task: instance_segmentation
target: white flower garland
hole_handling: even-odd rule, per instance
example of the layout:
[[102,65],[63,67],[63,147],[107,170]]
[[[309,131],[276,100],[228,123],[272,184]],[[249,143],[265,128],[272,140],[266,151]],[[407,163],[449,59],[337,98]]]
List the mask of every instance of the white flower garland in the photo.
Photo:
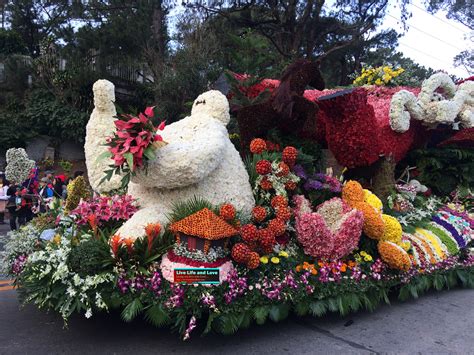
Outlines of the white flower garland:
[[411,117],[418,120],[422,118],[422,108],[418,105],[416,96],[412,93],[406,90],[401,90],[393,95],[390,106],[389,120],[391,128],[395,131],[399,133],[405,132],[409,129],[410,125],[410,121]]
[[[434,128],[439,124],[452,124],[455,128],[459,123],[463,128],[474,127],[474,82],[468,81],[462,84],[457,87],[448,75],[444,73],[436,73],[424,81],[422,85],[421,90],[417,97],[412,93],[406,90],[402,90],[394,94],[391,100],[389,116],[390,127],[395,131],[399,133],[406,132],[410,127],[410,119],[420,120],[426,126],[430,128]],[[439,88],[443,90],[443,93],[438,92]]]

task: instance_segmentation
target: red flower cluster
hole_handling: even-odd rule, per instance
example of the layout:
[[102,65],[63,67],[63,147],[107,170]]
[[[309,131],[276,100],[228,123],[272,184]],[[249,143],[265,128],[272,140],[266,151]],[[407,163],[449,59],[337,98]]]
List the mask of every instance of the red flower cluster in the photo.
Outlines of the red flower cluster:
[[282,196],[275,196],[271,201],[271,207],[266,208],[262,206],[255,206],[252,213],[255,224],[246,224],[240,228],[241,242],[234,245],[232,249],[232,257],[236,262],[244,264],[250,269],[258,267],[257,257],[259,258],[260,254],[267,254],[272,252],[277,243],[286,244],[288,237],[286,222],[291,218],[291,211],[288,205],[287,199]]
[[[258,97],[263,91],[267,89],[271,92],[280,85],[280,80],[267,79],[263,79],[262,81],[256,84],[249,87],[243,86],[238,87],[239,91],[246,96],[251,99]],[[246,74],[240,74],[234,73],[234,78],[239,81],[243,83],[251,77]],[[229,99],[231,99],[233,95],[231,92],[228,96]]]
[[320,108],[318,120],[323,122],[317,127],[324,127],[325,131],[324,137],[330,150],[341,165],[351,168],[370,165],[377,161],[381,155],[387,156],[392,155],[396,161],[401,160],[415,143],[415,138],[421,137],[420,125],[414,122],[408,131],[401,134],[393,131],[389,125],[390,100],[394,93],[402,89],[406,89],[417,94],[419,89],[397,87],[397,88],[378,87],[369,89],[363,88],[358,88],[349,93],[326,100],[317,101]]
[[162,137],[155,132],[158,130],[164,130],[165,124],[163,121],[157,128],[152,124],[151,119],[153,116],[153,107],[147,107],[144,113],[139,113],[138,117],[127,114],[121,115],[114,122],[116,129],[114,136],[108,138],[107,143],[113,159],[115,167],[122,167],[125,163],[132,172],[143,165],[144,156],[145,158],[153,155],[154,148],[153,143],[157,141],[163,141]]

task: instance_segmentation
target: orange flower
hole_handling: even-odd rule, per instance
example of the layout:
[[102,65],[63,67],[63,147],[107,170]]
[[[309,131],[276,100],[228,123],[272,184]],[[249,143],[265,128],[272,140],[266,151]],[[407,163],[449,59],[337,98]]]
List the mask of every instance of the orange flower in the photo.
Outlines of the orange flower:
[[302,266],[301,265],[297,265],[296,268],[296,272],[300,272],[302,270]]
[[129,254],[131,254],[133,250],[134,239],[133,239],[129,237],[130,238],[127,238],[123,239],[123,242],[126,246]]
[[344,262],[340,268],[341,273],[342,272],[346,272],[347,268],[347,266]]
[[304,262],[303,265],[303,269],[307,270],[310,266],[311,265],[307,262]]
[[317,269],[313,267],[312,266],[311,270],[310,270],[312,275],[317,275],[318,273]]
[[93,231],[95,236],[97,236],[97,231],[98,225],[97,218],[95,214],[89,214],[87,218],[88,222],[91,227]]
[[149,223],[145,228],[145,230],[147,238],[148,245],[147,246],[148,253],[150,253],[154,239],[160,234],[161,230],[161,225],[158,223]]
[[348,267],[351,269],[357,265],[356,262],[355,262],[351,260],[351,261],[348,262]]
[[110,241],[112,251],[114,255],[114,257],[117,257],[118,253],[119,250],[122,244],[123,243],[119,234],[117,234],[113,236]]

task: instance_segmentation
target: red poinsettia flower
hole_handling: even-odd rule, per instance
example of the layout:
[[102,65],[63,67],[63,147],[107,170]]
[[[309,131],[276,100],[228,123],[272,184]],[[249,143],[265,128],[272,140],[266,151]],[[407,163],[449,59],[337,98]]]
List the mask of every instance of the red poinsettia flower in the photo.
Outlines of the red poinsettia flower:
[[153,111],[155,107],[156,106],[151,106],[153,107],[147,107],[144,112],[146,116],[151,117],[155,116],[154,115],[154,112]]

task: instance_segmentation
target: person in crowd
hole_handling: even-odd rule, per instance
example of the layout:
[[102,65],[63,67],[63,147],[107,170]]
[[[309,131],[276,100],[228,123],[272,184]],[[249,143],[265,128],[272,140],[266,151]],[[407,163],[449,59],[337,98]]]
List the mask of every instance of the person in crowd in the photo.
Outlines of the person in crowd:
[[4,173],[0,173],[0,224],[5,224],[5,215],[6,207],[9,198],[8,193],[9,184],[5,177]]
[[43,177],[40,181],[40,185],[38,194],[39,196],[38,207],[36,210],[36,212],[42,213],[46,212],[48,203],[52,200],[53,196],[53,189],[52,189],[48,186],[49,184],[49,180],[47,177]]
[[63,186],[63,199],[66,200],[67,198],[67,187],[69,184],[73,179],[71,177],[67,177],[69,178],[66,178]]
[[63,182],[60,176],[56,176],[53,181],[53,189],[54,197],[58,198],[62,198],[63,194]]
[[20,187],[17,191],[16,196],[16,202],[17,206],[16,210],[18,221],[18,225],[21,226],[25,224],[33,218],[32,211],[32,196],[28,194],[28,189],[24,187]]
[[21,204],[21,197],[19,201],[18,200],[17,195],[18,189],[19,191],[19,186],[13,183],[9,185],[7,192],[8,198],[9,196],[8,201],[6,207],[9,213],[10,229],[12,230],[16,230],[17,228],[18,209],[18,201]]

